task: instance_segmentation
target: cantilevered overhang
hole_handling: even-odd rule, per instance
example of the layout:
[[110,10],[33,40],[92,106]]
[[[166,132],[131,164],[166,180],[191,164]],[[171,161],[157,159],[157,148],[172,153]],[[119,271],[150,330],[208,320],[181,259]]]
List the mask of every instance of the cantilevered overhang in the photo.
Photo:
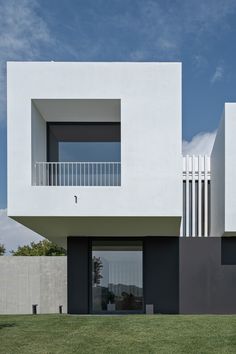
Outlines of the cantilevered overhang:
[[155,236],[179,236],[180,230],[180,217],[14,217],[13,219],[50,240],[66,246],[66,240],[67,236],[78,236],[107,237],[132,236],[136,237]]

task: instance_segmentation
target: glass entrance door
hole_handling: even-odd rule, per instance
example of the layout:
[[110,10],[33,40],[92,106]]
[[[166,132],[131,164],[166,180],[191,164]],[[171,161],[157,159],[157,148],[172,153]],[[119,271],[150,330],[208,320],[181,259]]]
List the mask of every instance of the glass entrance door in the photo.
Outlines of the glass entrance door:
[[117,241],[92,241],[92,265],[91,269],[92,273],[92,313],[127,312],[143,312],[143,248],[142,241]]

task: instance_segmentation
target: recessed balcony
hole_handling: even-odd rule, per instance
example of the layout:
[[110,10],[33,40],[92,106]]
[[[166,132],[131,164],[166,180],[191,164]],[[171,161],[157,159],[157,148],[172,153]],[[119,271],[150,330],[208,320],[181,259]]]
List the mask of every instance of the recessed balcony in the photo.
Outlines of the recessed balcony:
[[112,187],[121,186],[121,134],[120,111],[120,100],[35,100],[32,104],[32,184],[36,186],[64,186],[97,187],[101,186]]

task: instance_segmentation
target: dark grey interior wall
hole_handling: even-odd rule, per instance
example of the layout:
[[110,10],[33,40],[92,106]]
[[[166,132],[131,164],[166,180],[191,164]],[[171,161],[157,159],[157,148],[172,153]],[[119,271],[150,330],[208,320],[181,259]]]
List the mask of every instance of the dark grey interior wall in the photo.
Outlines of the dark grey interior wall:
[[148,237],[144,239],[144,258],[143,262],[144,276],[144,299],[146,304],[153,304],[155,313],[179,313],[179,239],[176,237]]
[[54,135],[52,132],[51,133],[47,127],[47,161],[49,162],[53,162],[58,161],[58,152],[59,144],[58,140]]
[[180,262],[179,266],[180,272],[180,313],[197,314],[205,313],[214,314],[227,314],[236,313],[236,265],[229,265],[223,264],[228,259],[232,259],[234,252],[236,252],[236,238],[233,238],[229,241],[216,237],[210,237],[206,238],[180,238]]
[[67,237],[67,254],[68,252],[67,261],[67,275],[68,283],[67,287],[68,291],[68,313],[73,314],[85,314],[89,312],[89,259],[88,261],[89,253],[89,243],[88,238],[84,237]]

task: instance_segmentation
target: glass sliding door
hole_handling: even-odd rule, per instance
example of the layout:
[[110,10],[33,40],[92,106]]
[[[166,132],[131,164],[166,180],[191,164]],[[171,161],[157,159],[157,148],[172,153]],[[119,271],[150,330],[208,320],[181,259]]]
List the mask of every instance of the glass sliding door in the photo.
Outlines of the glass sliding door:
[[92,241],[92,264],[91,268],[92,274],[92,300],[91,302],[92,312],[96,313],[107,312],[143,312],[143,250],[142,241],[117,241]]

